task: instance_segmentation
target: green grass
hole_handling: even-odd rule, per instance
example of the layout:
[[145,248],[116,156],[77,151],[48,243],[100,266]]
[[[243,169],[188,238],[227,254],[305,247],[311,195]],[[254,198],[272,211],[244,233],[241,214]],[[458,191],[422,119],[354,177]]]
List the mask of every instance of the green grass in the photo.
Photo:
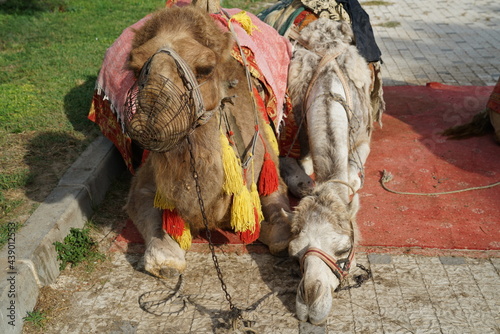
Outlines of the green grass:
[[26,322],[32,325],[34,328],[41,329],[45,326],[45,322],[47,321],[47,317],[43,311],[35,310],[31,312],[27,312],[27,315],[22,319]]
[[96,1],[78,0],[8,0],[0,4],[0,90],[0,226],[31,213],[57,183],[62,174],[97,135],[101,132],[87,117],[91,102],[96,78],[106,51],[123,30],[149,13],[164,6],[164,0],[125,0],[121,1],[101,0]]
[[248,11],[254,14],[258,13],[264,9],[269,6],[268,3],[274,3],[278,1],[273,1],[251,0],[221,0],[221,6],[225,8],[240,8],[240,9]]
[[389,22],[379,23],[381,24],[376,24],[376,26],[379,26],[387,28],[392,28],[397,27],[401,25],[401,23],[397,21],[387,21]]
[[[154,10],[164,7],[165,0],[125,0],[121,1],[103,0],[92,1],[82,0],[7,0],[0,4],[0,91],[0,226],[11,221],[22,224],[25,216],[33,212],[38,204],[51,192],[64,172],[79,155],[100,132],[96,125],[87,119],[95,83],[105,52],[123,30]],[[256,13],[264,7],[260,0],[236,0],[221,2],[224,7],[236,7]]]
[[79,229],[75,228],[71,228],[70,233],[64,238],[63,242],[55,242],[54,244],[60,263],[60,270],[64,270],[68,264],[75,266],[83,262],[85,262],[91,266],[95,262],[105,260],[105,255],[96,250],[97,244],[90,235],[90,229],[88,228]]
[[0,244],[4,244],[7,243],[10,234],[18,231],[20,227],[20,224],[11,223],[9,224],[4,224],[0,225]]
[[364,6],[383,6],[392,5],[393,3],[394,2],[382,1],[364,1],[366,2],[361,2],[361,5]]

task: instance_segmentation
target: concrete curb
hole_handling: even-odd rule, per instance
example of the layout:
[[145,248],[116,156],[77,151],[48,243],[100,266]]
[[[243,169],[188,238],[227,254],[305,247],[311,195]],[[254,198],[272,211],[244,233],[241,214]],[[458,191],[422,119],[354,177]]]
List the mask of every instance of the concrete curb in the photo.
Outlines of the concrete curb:
[[101,203],[110,185],[117,175],[125,170],[125,166],[119,153],[114,146],[107,138],[100,136],[90,145],[66,172],[56,187],[30,217],[19,231],[10,235],[11,239],[0,251],[0,333],[22,333],[23,317],[35,307],[40,288],[54,282],[59,274],[59,265],[53,242],[62,241],[72,228],[81,228],[93,213],[95,206]]

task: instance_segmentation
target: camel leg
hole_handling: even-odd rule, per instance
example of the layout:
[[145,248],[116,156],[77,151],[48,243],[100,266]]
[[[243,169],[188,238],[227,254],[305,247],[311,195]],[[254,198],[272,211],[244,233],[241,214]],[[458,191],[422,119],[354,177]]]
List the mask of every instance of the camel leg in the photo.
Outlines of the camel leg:
[[281,192],[281,186],[280,189],[271,195],[261,197],[262,210],[266,220],[262,222],[259,240],[268,246],[271,254],[278,256],[286,256],[288,253],[288,246],[291,236],[291,216],[292,214],[288,203],[288,199],[285,194]]
[[146,164],[139,172],[134,179],[129,193],[129,197],[125,208],[129,216],[132,220],[145,240],[146,248],[144,258],[145,270],[158,277],[167,278],[184,271],[186,266],[185,251],[180,248],[179,244],[163,231],[162,226],[162,211],[153,207],[154,200],[156,189],[153,176],[149,173],[150,165]]

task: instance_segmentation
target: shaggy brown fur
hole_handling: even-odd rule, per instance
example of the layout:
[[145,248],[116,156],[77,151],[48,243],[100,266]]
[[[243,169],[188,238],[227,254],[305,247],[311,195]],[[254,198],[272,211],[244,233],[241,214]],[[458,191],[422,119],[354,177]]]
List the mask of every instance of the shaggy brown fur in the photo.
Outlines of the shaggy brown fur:
[[[167,46],[175,50],[187,63],[196,75],[207,111],[217,107],[223,97],[235,96],[233,105],[226,103],[224,110],[234,116],[245,146],[249,144],[254,133],[254,118],[253,103],[246,84],[245,69],[229,55],[234,43],[229,33],[222,33],[208,14],[193,7],[164,9],[154,14],[141,30],[137,31],[130,56],[129,67],[139,74],[143,65],[159,48]],[[182,271],[185,265],[182,253],[162,230],[160,212],[152,206],[157,188],[162,195],[175,204],[176,209],[189,225],[193,234],[204,227],[191,166],[189,148],[186,141],[182,140],[175,149],[164,153],[152,153],[134,178],[126,207],[128,213],[148,244],[152,245],[146,255],[146,269],[156,275],[162,276],[161,271],[163,267],[169,267]],[[197,128],[190,136],[192,143],[195,166],[199,179],[202,197],[210,228],[228,227],[231,198],[222,189],[224,177],[219,128],[220,118],[217,112],[207,123]],[[270,246],[271,251],[278,252],[287,248],[289,228],[286,215],[278,214],[281,210],[290,211],[284,183],[280,180],[280,190],[269,196],[261,198],[263,212],[266,219],[261,228],[262,241]],[[173,60],[168,55],[156,54],[151,63],[150,78],[145,85],[157,85],[160,74],[172,81],[179,87],[183,87]],[[255,178],[257,178],[263,162],[264,148],[263,142],[258,139],[254,157]],[[278,167],[278,157],[270,151],[273,160]],[[252,184],[250,171],[247,175],[248,187]],[[266,147],[272,147],[264,133]],[[264,127],[264,121],[259,114],[260,127]],[[158,255],[158,249],[165,249]]]

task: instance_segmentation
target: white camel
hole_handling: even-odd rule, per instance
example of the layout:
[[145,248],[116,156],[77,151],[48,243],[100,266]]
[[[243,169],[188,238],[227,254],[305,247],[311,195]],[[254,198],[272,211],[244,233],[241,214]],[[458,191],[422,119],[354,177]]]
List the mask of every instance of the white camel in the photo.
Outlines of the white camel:
[[359,207],[358,191],[363,185],[363,167],[370,150],[370,140],[374,115],[370,102],[370,71],[366,62],[352,43],[353,33],[349,24],[321,18],[311,23],[296,36],[297,43],[289,70],[288,84],[294,107],[295,119],[307,130],[309,151],[304,156],[310,155],[316,179],[316,185],[307,196],[302,199],[296,208],[292,224],[293,238],[289,245],[289,255],[299,258],[303,275],[296,297],[296,313],[300,320],[318,324],[324,322],[332,309],[333,294],[354,264],[354,248],[357,237],[355,217]]

